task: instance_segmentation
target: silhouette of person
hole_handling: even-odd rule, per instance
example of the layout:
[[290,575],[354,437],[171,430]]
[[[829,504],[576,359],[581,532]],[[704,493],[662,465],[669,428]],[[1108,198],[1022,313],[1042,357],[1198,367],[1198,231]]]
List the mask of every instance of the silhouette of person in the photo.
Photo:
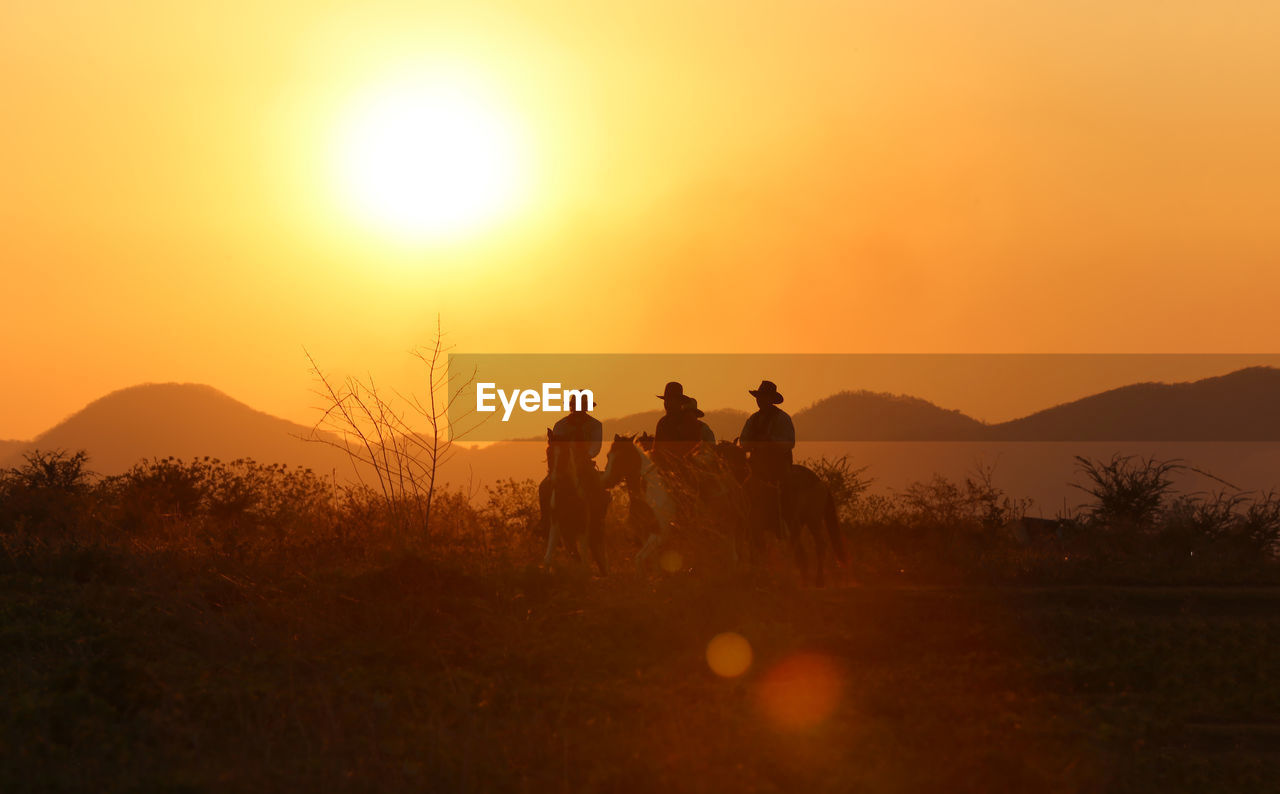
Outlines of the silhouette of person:
[[[594,532],[602,527],[610,500],[610,493],[602,484],[602,478],[597,471],[594,459],[601,452],[603,435],[602,422],[589,415],[586,397],[579,395],[571,406],[570,413],[555,423],[552,429],[552,442],[576,445],[582,454],[580,459],[589,470],[583,481],[590,483],[589,521]],[[544,481],[544,486],[549,488],[549,483]],[[596,402],[591,408],[599,408]]]
[[748,391],[756,400],[758,410],[746,420],[739,438],[739,443],[748,454],[750,491],[758,510],[758,518],[764,526],[781,535],[782,516],[786,515],[790,502],[790,490],[789,485],[795,439],[794,427],[789,415],[777,406],[784,401],[773,382],[764,379],[758,389]]
[[674,381],[666,384],[663,394],[657,397],[663,400],[665,414],[658,420],[654,435],[653,458],[655,463],[669,470],[679,467],[679,461],[692,450],[701,437],[701,432],[697,425],[697,417],[687,410],[688,397],[684,393],[682,384]]
[[594,463],[594,458],[601,452],[603,435],[602,423],[588,413],[587,400],[579,394],[571,407],[570,413],[556,422],[551,430],[556,440],[582,444],[587,459]]
[[690,415],[690,420],[698,428],[699,442],[708,447],[713,447],[717,441],[714,433],[707,423],[701,421],[706,414],[698,408],[697,400],[691,396],[687,396],[685,405],[685,409]]
[[687,395],[684,410],[688,416],[688,420],[697,431],[698,441],[683,461],[686,465],[686,474],[691,475],[686,483],[693,488],[696,497],[700,499],[715,489],[715,478],[711,471],[715,468],[715,451],[716,437],[710,426],[701,419],[706,414],[698,408],[697,399]]

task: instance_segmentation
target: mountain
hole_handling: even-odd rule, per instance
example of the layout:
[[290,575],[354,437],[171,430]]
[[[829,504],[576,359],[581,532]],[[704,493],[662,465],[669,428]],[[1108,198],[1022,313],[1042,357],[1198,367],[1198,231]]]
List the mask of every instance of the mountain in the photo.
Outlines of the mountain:
[[4,465],[7,461],[20,459],[21,452],[28,448],[28,442],[13,440],[0,440],[0,465]]
[[[1280,369],[1254,368],[1189,383],[1142,383],[1108,391],[993,426],[911,396],[844,391],[794,413],[798,437],[797,457],[850,455],[857,465],[867,465],[883,487],[899,488],[937,472],[957,477],[979,460],[997,464],[1010,491],[1051,504],[1080,494],[1066,489],[1077,453],[1106,458],[1113,453],[1182,457],[1229,480],[1255,488],[1280,484],[1280,444],[1239,443],[1280,439]],[[264,463],[280,462],[349,477],[353,469],[344,454],[325,445],[302,441],[311,428],[257,411],[206,385],[170,383],[140,385],[106,395],[30,442],[0,442],[0,466],[18,465],[22,452],[34,449],[87,450],[92,470],[105,474],[120,473],[145,457],[183,457],[251,458]],[[500,479],[538,477],[545,471],[544,439],[494,443],[482,448],[458,448],[440,473],[440,480],[474,493]],[[606,449],[614,433],[652,431],[660,414],[657,410],[604,420]],[[746,411],[710,410],[705,418],[721,440],[739,435]]]
[[863,391],[838,393],[794,414],[798,437],[818,441],[970,441],[1033,442],[1083,441],[1222,442],[1280,440],[1280,368],[1253,367],[1214,377],[1183,383],[1138,383],[1103,392],[1003,423],[987,425],[960,412],[939,407],[919,398]]
[[948,410],[916,397],[864,391],[839,392],[797,412],[793,418],[798,437],[826,441],[969,441],[982,439],[987,429],[986,425],[956,410]]
[[[909,396],[865,391],[837,393],[793,414],[798,438],[828,441],[925,440],[981,440],[987,426],[959,411],[941,408],[925,400]],[[601,420],[606,441],[616,434],[653,433],[663,410],[654,410]],[[708,410],[703,418],[720,440],[733,440],[739,436],[750,412],[734,409]],[[530,438],[518,441],[538,441],[542,439]]]
[[257,411],[208,385],[169,383],[132,386],[102,397],[31,441],[0,448],[0,465],[16,465],[25,450],[87,450],[90,470],[105,474],[121,473],[143,458],[181,457],[188,458],[208,456],[227,460],[251,458],[264,463],[278,462],[308,466],[319,472],[350,469],[344,455],[324,445],[300,440],[310,434],[310,428]]
[[[658,419],[663,415],[663,410],[654,410],[602,421],[606,442],[615,434],[626,434],[642,432],[654,433]],[[732,440],[738,436],[748,415],[745,411],[731,409],[707,410],[702,420],[710,426],[717,439]]]
[[1019,441],[1280,441],[1280,370],[1268,367],[1254,367],[1192,382],[1174,383],[1139,383],[1103,392],[988,428],[987,438],[992,440]]

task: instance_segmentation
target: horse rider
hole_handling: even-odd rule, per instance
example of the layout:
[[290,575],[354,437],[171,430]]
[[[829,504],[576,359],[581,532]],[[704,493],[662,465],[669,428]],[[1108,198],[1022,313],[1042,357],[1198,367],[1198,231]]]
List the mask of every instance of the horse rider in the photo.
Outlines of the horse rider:
[[755,398],[758,410],[747,419],[740,434],[739,443],[748,454],[750,492],[754,494],[760,520],[766,526],[781,534],[783,516],[787,514],[790,503],[790,477],[795,439],[794,427],[790,416],[777,406],[783,402],[783,396],[772,381],[763,380],[758,389],[748,391]]
[[716,443],[716,438],[714,433],[707,423],[701,420],[706,414],[699,409],[696,398],[687,395],[685,409],[690,415],[689,420],[698,428],[699,442],[704,448],[713,448]]
[[696,416],[687,410],[688,398],[685,394],[681,383],[673,381],[666,384],[663,394],[657,397],[663,400],[665,413],[658,421],[655,431],[652,456],[655,463],[670,472],[680,467],[680,462],[693,448],[701,438],[701,433]]
[[686,396],[685,410],[688,415],[688,419],[698,431],[699,440],[685,459],[691,474],[690,483],[701,500],[707,495],[718,490],[714,472],[719,468],[715,449],[716,439],[714,432],[702,419],[706,414],[698,408],[697,400],[691,396]]
[[591,530],[602,528],[610,499],[609,491],[603,487],[594,459],[601,452],[603,435],[602,423],[589,414],[587,410],[597,408],[598,404],[589,406],[586,396],[578,393],[575,397],[569,414],[555,423],[552,429],[552,442],[576,445],[580,451],[584,469],[583,473],[589,496]]

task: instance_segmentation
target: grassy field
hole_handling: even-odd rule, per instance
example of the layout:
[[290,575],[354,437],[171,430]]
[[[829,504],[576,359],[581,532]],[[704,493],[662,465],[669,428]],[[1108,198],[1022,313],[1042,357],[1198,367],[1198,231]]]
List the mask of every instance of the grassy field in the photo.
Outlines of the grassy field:
[[[1280,532],[1280,498],[1166,496],[1161,466],[1100,465],[1099,506],[1067,535],[1023,542],[1006,530],[1018,504],[980,480],[920,483],[891,501],[861,498],[856,472],[843,461],[816,464],[837,494],[850,561],[825,589],[802,588],[792,560],[776,540],[749,574],[735,569],[714,515],[689,520],[670,538],[667,571],[637,572],[629,562],[645,537],[618,497],[605,527],[614,574],[601,579],[570,563],[543,570],[535,483],[507,481],[478,494],[440,492],[425,529],[419,502],[392,502],[367,489],[341,489],[304,470],[239,461],[150,461],[117,478],[92,478],[79,455],[55,453],[0,476],[0,792],[329,792],[1155,792],[1280,791],[1280,572],[1274,552]],[[728,678],[708,646],[750,647],[750,667]]]
[[[932,587],[842,582],[825,590],[802,589],[783,565],[752,576],[698,570],[643,576],[626,569],[604,580],[570,569],[551,574],[500,554],[481,562],[460,550],[386,550],[359,557],[323,551],[250,561],[180,550],[53,547],[10,551],[0,578],[0,791],[675,791],[848,792],[1267,791],[1280,784],[1280,591],[1266,588]],[[707,643],[730,630],[748,639],[754,664],[739,678],[720,678],[706,664]],[[808,723],[785,720],[787,703],[812,709]]]

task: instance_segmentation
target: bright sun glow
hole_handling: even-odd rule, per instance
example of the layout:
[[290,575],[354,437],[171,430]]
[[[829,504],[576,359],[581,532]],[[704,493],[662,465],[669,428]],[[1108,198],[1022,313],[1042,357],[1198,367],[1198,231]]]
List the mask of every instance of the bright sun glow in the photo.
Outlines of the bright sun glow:
[[415,239],[453,238],[475,232],[500,220],[516,208],[525,188],[524,164],[515,125],[481,89],[459,80],[435,78],[397,83],[370,94],[353,109],[340,140],[340,180],[345,199],[362,219],[386,232]]

